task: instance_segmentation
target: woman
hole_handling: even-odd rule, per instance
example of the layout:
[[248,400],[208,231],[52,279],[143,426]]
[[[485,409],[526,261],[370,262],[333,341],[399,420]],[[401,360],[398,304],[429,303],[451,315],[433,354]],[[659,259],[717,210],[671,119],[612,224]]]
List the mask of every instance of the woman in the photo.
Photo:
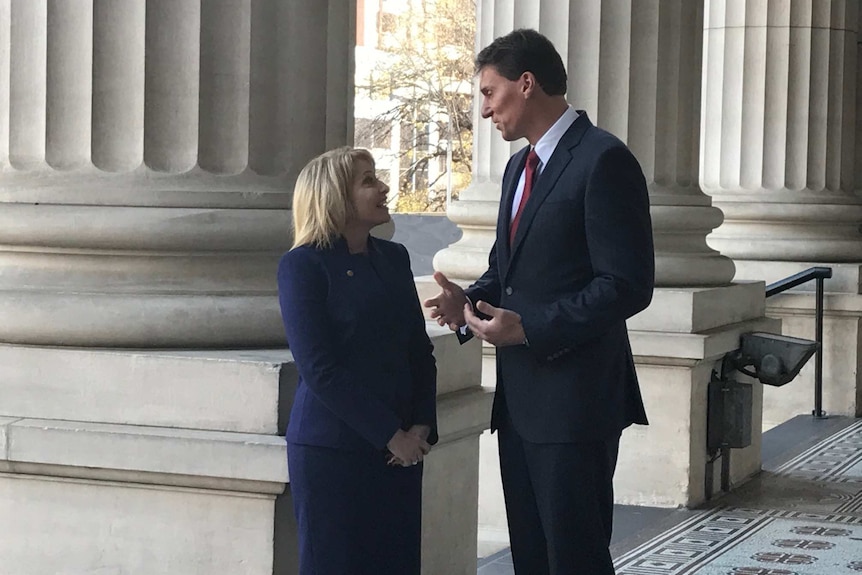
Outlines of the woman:
[[436,441],[436,369],[405,247],[369,236],[371,228],[390,221],[386,200],[388,187],[376,177],[373,158],[366,150],[339,148],[313,159],[300,173],[294,190],[293,209],[295,239],[293,248],[281,259],[278,274],[279,297],[287,338],[300,375],[287,432],[290,485],[299,532],[301,575],[418,575],[420,570],[420,543],[422,460]]

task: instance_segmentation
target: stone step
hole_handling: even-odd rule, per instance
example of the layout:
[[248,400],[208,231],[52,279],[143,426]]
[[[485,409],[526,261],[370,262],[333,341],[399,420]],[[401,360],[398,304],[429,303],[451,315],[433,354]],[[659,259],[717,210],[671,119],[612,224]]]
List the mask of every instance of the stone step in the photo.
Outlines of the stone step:
[[[292,354],[289,349],[235,350],[142,350],[63,348],[0,344],[0,416],[62,420],[259,434],[283,434],[298,377]],[[434,345],[436,358],[447,357],[446,361],[438,361],[438,396],[474,385],[480,359],[470,352],[471,346],[461,346],[449,330],[428,321],[427,329]]]
[[273,494],[281,493],[288,480],[285,438],[269,435],[195,430],[25,418],[0,418],[0,472],[132,483],[137,483]]

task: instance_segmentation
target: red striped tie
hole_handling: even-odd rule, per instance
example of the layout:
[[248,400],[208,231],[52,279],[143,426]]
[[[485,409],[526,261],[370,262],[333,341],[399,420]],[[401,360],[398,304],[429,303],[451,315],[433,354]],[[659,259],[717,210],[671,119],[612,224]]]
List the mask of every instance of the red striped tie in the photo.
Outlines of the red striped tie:
[[510,225],[509,240],[511,246],[513,244],[518,225],[524,208],[529,198],[535,175],[536,169],[539,163],[539,158],[534,149],[531,149],[527,157],[524,171],[525,177],[524,187],[515,216]]

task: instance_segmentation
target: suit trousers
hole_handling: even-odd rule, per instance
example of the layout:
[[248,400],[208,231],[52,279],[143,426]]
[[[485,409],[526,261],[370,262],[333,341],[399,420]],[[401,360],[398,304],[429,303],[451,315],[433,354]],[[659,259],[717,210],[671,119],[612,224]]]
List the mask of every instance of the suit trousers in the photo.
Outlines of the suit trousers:
[[568,443],[531,443],[522,438],[511,423],[506,408],[498,430],[498,440],[502,480],[515,575],[611,575],[615,572],[609,550],[612,531],[613,509],[613,478],[619,447],[619,435],[606,440]]

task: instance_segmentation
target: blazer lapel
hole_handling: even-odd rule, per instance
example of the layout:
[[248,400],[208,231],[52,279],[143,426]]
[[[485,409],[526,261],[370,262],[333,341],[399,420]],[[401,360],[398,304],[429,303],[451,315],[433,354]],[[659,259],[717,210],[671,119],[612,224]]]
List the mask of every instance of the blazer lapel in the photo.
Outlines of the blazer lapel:
[[498,266],[502,271],[507,268],[510,257],[509,232],[512,214],[512,205],[520,175],[524,168],[530,147],[528,146],[518,152],[513,161],[515,169],[510,171],[502,183],[503,192],[499,208],[496,245]]
[[[577,147],[586,131],[592,124],[584,111],[578,110],[579,115],[560,140],[547,164],[534,182],[530,197],[523,210],[510,252],[510,260],[516,255],[519,247],[530,228],[535,215],[541,205],[553,189],[565,169],[573,158],[571,150]],[[521,165],[526,161],[522,160]]]

